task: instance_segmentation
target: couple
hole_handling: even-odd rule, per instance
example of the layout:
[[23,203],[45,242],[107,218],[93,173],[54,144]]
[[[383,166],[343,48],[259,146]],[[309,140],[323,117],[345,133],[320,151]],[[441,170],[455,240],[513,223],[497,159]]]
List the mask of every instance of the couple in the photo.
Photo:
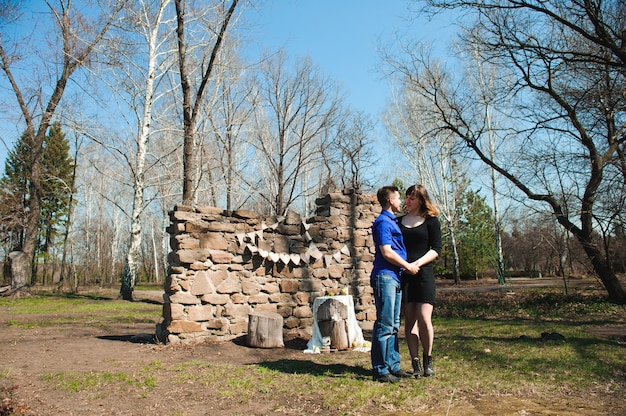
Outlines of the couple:
[[[379,189],[377,195],[382,211],[372,225],[372,230],[376,251],[370,280],[374,293],[377,317],[373,327],[371,357],[373,369],[373,377],[375,381],[396,383],[403,377],[417,377],[434,375],[431,356],[434,334],[432,323],[432,313],[435,300],[435,280],[432,262],[442,251],[440,224],[437,218],[439,211],[432,202],[425,188],[420,185],[413,185],[406,190],[406,214],[399,218],[394,215],[402,209],[399,189],[393,186],[386,186]],[[405,335],[412,361],[413,374],[401,370],[398,337],[401,306],[405,317]],[[418,353],[420,342],[423,350],[423,373]]]

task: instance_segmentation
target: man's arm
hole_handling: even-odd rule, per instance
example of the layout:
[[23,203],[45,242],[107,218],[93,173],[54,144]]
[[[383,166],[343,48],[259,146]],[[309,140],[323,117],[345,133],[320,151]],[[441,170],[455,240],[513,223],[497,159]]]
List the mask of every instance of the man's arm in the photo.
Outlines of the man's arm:
[[415,263],[409,263],[403,259],[400,255],[391,248],[391,245],[380,245],[379,248],[382,256],[390,263],[403,268],[410,274],[416,274],[419,270],[419,266]]

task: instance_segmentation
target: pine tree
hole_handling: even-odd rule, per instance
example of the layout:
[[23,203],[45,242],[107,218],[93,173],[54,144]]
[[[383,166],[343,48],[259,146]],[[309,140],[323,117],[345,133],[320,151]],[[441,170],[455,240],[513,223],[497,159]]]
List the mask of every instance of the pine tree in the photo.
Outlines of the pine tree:
[[0,180],[0,238],[5,254],[15,250],[19,250],[23,244],[26,210],[28,203],[28,179],[30,176],[30,168],[27,163],[30,151],[26,143],[23,135],[15,145],[14,149],[9,151],[5,164],[5,171],[4,175]]
[[458,234],[459,240],[458,244],[461,276],[470,276],[478,278],[479,274],[492,263],[495,258],[495,238],[493,232],[494,227],[492,209],[486,204],[485,199],[476,192],[469,190],[463,194],[458,208],[460,221]]
[[59,122],[55,122],[51,127],[44,143],[43,173],[40,230],[40,252],[47,252],[59,230],[64,224],[68,209],[69,200],[72,193],[72,180],[74,161],[69,154],[70,146],[62,130]]
[[[47,252],[64,220],[68,209],[69,199],[72,192],[71,181],[74,161],[69,155],[70,145],[61,129],[60,123],[54,122],[44,142],[43,149],[42,197],[39,224],[39,242],[38,253]],[[25,221],[29,205],[30,150],[24,135],[16,143],[14,149],[9,152],[5,165],[5,174],[0,180],[0,238],[6,253],[21,249],[24,239]]]

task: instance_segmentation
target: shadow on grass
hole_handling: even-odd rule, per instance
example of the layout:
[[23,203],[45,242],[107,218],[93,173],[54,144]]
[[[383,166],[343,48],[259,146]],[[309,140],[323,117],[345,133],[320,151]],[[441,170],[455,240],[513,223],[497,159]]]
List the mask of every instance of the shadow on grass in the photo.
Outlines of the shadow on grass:
[[306,360],[284,359],[285,360],[272,361],[257,363],[258,366],[287,374],[306,374],[316,376],[337,376],[348,377],[358,379],[369,379],[371,376],[371,370],[362,367],[335,363],[329,364],[317,363],[313,361]]

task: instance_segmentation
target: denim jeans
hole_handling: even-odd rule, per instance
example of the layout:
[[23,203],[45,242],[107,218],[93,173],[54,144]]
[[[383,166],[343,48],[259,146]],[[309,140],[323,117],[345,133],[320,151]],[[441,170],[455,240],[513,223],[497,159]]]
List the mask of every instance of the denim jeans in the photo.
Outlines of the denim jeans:
[[400,359],[398,335],[400,323],[401,295],[401,285],[390,273],[381,273],[371,277],[371,284],[373,288],[376,310],[376,320],[373,327],[372,336],[371,358],[373,371],[374,376],[379,376],[400,370]]

